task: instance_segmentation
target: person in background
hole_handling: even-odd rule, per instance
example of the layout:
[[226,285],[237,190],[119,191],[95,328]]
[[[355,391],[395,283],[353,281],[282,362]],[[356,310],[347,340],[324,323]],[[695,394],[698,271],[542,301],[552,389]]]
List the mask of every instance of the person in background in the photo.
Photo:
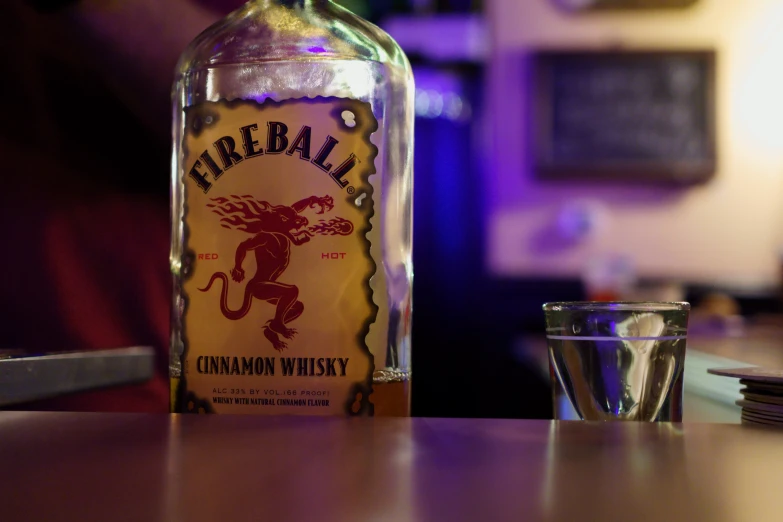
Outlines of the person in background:
[[3,114],[0,141],[4,183],[0,195],[0,261],[2,314],[0,318],[0,348],[22,349],[33,353],[106,349],[140,345],[154,346],[157,355],[155,379],[146,383],[72,395],[20,406],[24,409],[91,411],[168,411],[168,357],[171,280],[168,268],[169,233],[170,91],[179,54],[198,33],[241,2],[233,0],[205,3],[184,0],[5,0],[0,7],[0,19],[6,42],[14,42],[0,58],[3,74]]

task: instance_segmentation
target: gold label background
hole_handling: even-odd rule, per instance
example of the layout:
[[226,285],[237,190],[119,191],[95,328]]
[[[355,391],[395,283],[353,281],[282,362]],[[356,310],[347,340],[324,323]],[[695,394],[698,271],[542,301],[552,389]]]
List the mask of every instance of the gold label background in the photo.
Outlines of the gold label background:
[[[371,296],[385,296],[383,269],[379,260],[380,234],[377,225],[370,230],[371,216],[378,211],[369,179],[377,151],[368,138],[378,126],[367,104],[348,99],[320,98],[275,103],[235,102],[206,103],[188,110],[185,143],[185,253],[193,256],[191,272],[182,287],[187,301],[184,321],[185,347],[183,370],[187,391],[208,402],[215,396],[229,398],[306,399],[329,400],[329,407],[270,406],[211,404],[215,412],[253,414],[345,414],[353,401],[356,383],[369,390],[373,368],[372,353],[382,354],[386,343],[386,303],[380,303],[380,314]],[[249,313],[239,320],[228,320],[220,311],[222,283],[217,280],[208,292],[201,292],[216,271],[229,274],[228,307],[233,310],[241,307],[246,283],[255,275],[255,254],[250,250],[244,260],[245,278],[240,284],[229,279],[238,245],[253,234],[221,227],[220,218],[206,205],[214,198],[248,194],[274,205],[289,205],[311,196],[332,196],[335,208],[321,215],[309,207],[300,214],[309,220],[309,226],[338,217],[352,221],[355,230],[348,236],[314,235],[307,244],[290,246],[290,264],[276,280],[299,288],[299,300],[305,305],[303,314],[285,326],[299,331],[280,354],[264,336],[262,326],[275,315],[275,305],[254,298]],[[361,162],[343,178],[349,181],[348,187],[341,189],[327,173],[295,154],[268,154],[246,159],[224,172],[216,181],[208,174],[212,187],[206,195],[186,174],[205,149],[220,163],[212,142],[228,134],[237,141],[237,152],[243,152],[239,127],[257,123],[258,131],[252,132],[260,148],[266,147],[267,121],[281,121],[288,126],[289,145],[304,124],[312,127],[311,158],[315,156],[328,134],[340,141],[327,159],[335,168],[353,152]],[[275,376],[208,375],[196,373],[196,357],[200,356],[275,357]],[[349,357],[346,377],[302,377],[282,375],[281,357]],[[355,113],[356,127],[347,127],[340,115],[345,109]],[[329,392],[329,397],[301,396],[303,390]],[[345,253],[345,259],[322,259],[323,253]],[[198,260],[198,254],[218,254],[218,260]],[[371,320],[380,319],[365,337]],[[213,394],[216,388],[230,390],[226,394]],[[361,194],[366,194],[359,207],[354,203]],[[372,275],[372,293],[368,283]],[[232,395],[231,390],[245,390]]]

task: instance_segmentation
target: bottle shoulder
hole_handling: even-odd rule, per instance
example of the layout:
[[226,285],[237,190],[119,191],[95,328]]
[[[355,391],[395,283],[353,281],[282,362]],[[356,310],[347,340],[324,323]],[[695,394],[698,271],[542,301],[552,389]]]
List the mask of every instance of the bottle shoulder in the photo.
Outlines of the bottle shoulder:
[[215,67],[279,61],[311,61],[348,60],[375,61],[394,68],[410,71],[410,65],[400,47],[385,31],[345,9],[330,2],[305,9],[296,9],[279,5],[265,6],[250,2],[205,30],[190,43],[181,56],[177,69],[178,75],[185,75],[190,71]]

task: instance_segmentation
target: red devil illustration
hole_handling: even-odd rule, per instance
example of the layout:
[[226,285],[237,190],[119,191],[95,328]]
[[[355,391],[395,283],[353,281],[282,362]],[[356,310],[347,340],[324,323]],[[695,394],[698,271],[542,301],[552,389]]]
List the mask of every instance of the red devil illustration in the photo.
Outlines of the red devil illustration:
[[353,225],[350,221],[337,217],[328,221],[321,219],[318,224],[310,226],[308,219],[301,214],[308,209],[317,209],[316,214],[323,214],[335,208],[332,196],[317,197],[312,196],[288,206],[271,204],[257,199],[250,195],[213,198],[207,206],[220,216],[221,227],[248,233],[251,237],[241,242],[236,250],[234,266],[230,271],[231,279],[238,283],[246,279],[242,264],[247,254],[252,251],[256,260],[256,273],[245,285],[243,303],[239,309],[231,310],[228,306],[228,276],[223,272],[215,272],[202,292],[208,291],[216,280],[222,280],[220,306],[222,314],[230,320],[239,320],[249,313],[253,297],[277,306],[274,316],[263,327],[264,334],[276,350],[281,351],[287,348],[287,344],[280,337],[291,340],[298,330],[285,326],[304,314],[304,304],[298,300],[299,290],[296,286],[278,281],[289,265],[292,244],[298,246],[307,243],[317,234],[349,236],[353,231]]

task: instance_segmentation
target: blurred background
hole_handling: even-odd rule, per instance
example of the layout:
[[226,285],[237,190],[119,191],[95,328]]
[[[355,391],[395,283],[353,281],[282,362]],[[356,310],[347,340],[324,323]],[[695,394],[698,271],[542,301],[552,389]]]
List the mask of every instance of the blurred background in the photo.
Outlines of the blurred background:
[[[783,3],[775,0],[346,0],[338,2],[385,28],[409,54],[416,76],[414,362],[413,409],[416,416],[552,418],[552,402],[541,306],[546,301],[593,299],[689,300],[694,306],[686,367],[685,420],[740,422],[733,382],[705,375],[707,366],[783,365],[781,278],[783,263],[783,72]],[[68,3],[13,1],[0,8],[4,28],[20,45],[2,58],[6,81],[5,127],[0,143],[10,183],[0,210],[7,247],[0,346],[45,347],[54,339],[72,343],[59,349],[151,344],[165,351],[167,344],[167,318],[168,288],[152,289],[167,277],[168,80],[177,54],[208,21],[242,4],[236,0],[129,0],[126,4],[85,0]],[[110,406],[156,410],[166,389],[162,384],[136,388],[150,400]],[[151,18],[159,21],[150,30],[169,35],[164,42],[146,46],[142,33],[117,36]],[[78,402],[44,403],[41,407],[89,408],[104,403],[105,394]],[[121,203],[119,210],[95,206],[96,185]],[[101,303],[115,292],[128,296],[108,312]],[[84,266],[84,255],[113,272]],[[29,270],[43,265],[56,275]],[[165,376],[165,353],[157,366]]]

